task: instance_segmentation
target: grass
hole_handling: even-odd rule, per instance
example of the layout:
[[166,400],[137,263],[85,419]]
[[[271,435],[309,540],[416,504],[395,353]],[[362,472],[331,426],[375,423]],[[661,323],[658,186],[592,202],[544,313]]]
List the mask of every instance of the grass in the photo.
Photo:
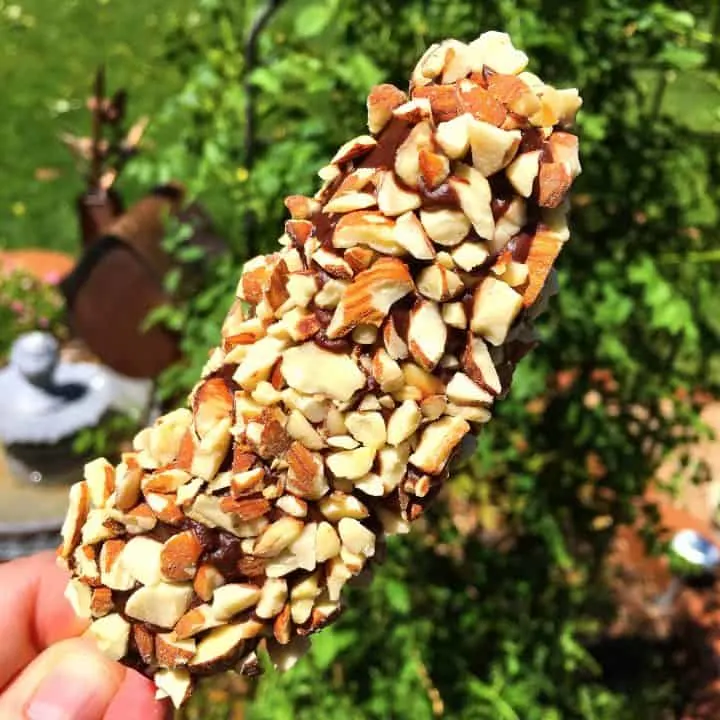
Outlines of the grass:
[[[0,248],[39,246],[73,252],[79,248],[74,202],[83,185],[71,155],[57,139],[61,131],[88,134],[89,115],[83,105],[98,63],[106,63],[110,90],[126,86],[130,95],[130,116],[145,114],[152,116],[181,81],[170,64],[161,59],[163,40],[161,30],[169,14],[179,14],[193,5],[193,0],[145,0],[141,4],[130,0],[0,0],[0,85],[4,99],[0,125]],[[139,189],[124,185],[126,199],[131,199]]]

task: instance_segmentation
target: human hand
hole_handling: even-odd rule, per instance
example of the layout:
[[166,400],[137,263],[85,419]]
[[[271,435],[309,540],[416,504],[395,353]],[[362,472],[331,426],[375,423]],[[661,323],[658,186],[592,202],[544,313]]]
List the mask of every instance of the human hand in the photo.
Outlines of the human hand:
[[88,623],[77,618],[63,595],[68,576],[55,564],[54,554],[47,552],[0,566],[0,705],[0,719],[5,720],[162,720],[168,712],[168,705],[155,700],[153,684],[139,674],[105,658],[89,639],[80,638]]

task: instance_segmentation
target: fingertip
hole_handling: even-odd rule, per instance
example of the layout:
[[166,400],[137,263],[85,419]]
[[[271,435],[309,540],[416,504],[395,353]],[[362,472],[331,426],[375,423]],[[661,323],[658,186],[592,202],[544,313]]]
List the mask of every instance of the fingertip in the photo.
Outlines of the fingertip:
[[123,680],[105,715],[104,720],[127,720],[127,718],[141,718],[149,720],[165,720],[172,717],[172,708],[168,701],[160,701],[155,699],[156,688],[151,681],[134,670],[127,669]]

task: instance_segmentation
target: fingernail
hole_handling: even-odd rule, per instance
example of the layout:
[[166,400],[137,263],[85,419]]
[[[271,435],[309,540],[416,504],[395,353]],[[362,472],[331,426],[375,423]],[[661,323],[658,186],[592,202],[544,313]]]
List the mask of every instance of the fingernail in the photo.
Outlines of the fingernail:
[[[26,706],[25,713],[26,720],[95,720],[102,717],[108,705],[107,688],[88,681],[81,673],[75,672],[61,664],[48,677],[44,679]],[[75,663],[84,662],[79,658],[75,658]]]

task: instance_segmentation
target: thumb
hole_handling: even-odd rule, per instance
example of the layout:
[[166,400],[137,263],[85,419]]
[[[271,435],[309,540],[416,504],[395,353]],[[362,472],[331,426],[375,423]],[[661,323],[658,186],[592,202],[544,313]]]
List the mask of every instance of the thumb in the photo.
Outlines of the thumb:
[[37,657],[17,676],[0,697],[0,718],[11,720],[101,720],[123,681],[124,669],[104,657],[89,641],[75,638],[60,642],[48,648]]

